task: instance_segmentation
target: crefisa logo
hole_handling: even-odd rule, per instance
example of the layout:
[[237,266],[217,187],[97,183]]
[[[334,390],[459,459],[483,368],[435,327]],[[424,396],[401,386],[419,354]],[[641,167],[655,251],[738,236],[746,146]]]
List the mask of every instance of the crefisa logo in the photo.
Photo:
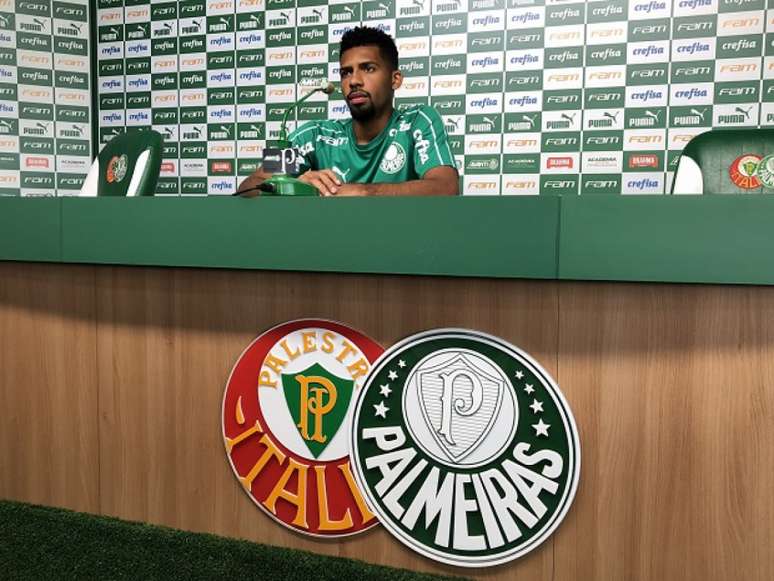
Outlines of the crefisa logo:
[[223,436],[228,457],[235,474],[252,501],[277,522],[297,532],[323,537],[347,536],[363,531],[377,524],[356,485],[350,465],[350,434],[352,410],[372,365],[382,353],[382,347],[366,336],[341,324],[323,320],[309,319],[284,323],[267,331],[251,343],[237,361],[228,380],[223,400],[222,415]]
[[469,330],[441,329],[413,335],[387,350],[371,371],[364,388],[359,391],[352,426],[352,461],[357,483],[382,524],[403,543],[431,559],[458,566],[477,567],[499,565],[528,553],[549,537],[565,516],[576,494],[580,464],[579,438],[572,413],[554,381],[531,356],[500,339]]

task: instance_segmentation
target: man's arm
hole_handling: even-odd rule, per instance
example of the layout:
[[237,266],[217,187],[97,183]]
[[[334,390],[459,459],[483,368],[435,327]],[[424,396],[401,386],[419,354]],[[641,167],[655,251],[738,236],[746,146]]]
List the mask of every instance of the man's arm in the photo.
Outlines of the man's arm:
[[245,197],[254,197],[259,195],[260,191],[256,188],[264,181],[272,176],[273,174],[263,171],[262,165],[256,171],[242,181],[237,188],[237,193],[242,192],[246,192],[243,194],[239,194]]
[[459,195],[459,184],[457,170],[450,166],[438,166],[427,171],[421,179],[398,183],[387,183],[365,184],[352,183],[339,186],[333,194],[329,193],[322,195],[349,196],[411,196]]

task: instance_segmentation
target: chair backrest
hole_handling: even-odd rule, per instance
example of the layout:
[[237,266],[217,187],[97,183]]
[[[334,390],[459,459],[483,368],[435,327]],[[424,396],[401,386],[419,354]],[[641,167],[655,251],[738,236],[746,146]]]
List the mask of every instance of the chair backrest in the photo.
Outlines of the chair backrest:
[[678,162],[671,190],[671,194],[727,194],[750,193],[774,193],[774,129],[738,128],[740,129],[720,129],[712,130],[694,137],[685,147]]
[[93,163],[79,194],[83,196],[153,196],[160,173],[163,138],[159,132],[152,130],[136,130],[116,135],[103,148]]

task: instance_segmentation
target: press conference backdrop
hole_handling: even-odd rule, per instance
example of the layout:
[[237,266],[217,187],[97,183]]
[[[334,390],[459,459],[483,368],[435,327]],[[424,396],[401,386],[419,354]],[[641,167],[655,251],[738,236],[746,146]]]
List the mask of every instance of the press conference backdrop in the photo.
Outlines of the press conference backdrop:
[[90,72],[89,13],[88,0],[0,0],[0,195],[52,195],[78,192],[90,165],[92,148]]
[[[309,0],[185,0],[178,2],[96,0],[96,120],[100,142],[126,127],[155,127],[167,140],[159,193],[179,194],[232,193],[241,177],[254,170],[267,138],[276,138],[282,109],[300,95],[299,82],[337,76],[337,43],[346,29],[362,21],[396,36],[406,78],[397,100],[399,106],[429,102],[443,115],[467,194],[598,193],[664,193],[678,154],[692,136],[711,127],[774,125],[774,0],[605,0],[573,3],[512,0],[371,0],[362,2]],[[81,99],[90,89],[84,59],[88,53],[87,16],[70,6],[83,6],[86,1],[0,0],[1,94],[4,125],[0,130],[0,183],[3,193],[49,193],[52,179],[62,193],[73,192],[87,165],[88,131]],[[348,116],[340,95],[315,97],[298,111],[298,120]]]

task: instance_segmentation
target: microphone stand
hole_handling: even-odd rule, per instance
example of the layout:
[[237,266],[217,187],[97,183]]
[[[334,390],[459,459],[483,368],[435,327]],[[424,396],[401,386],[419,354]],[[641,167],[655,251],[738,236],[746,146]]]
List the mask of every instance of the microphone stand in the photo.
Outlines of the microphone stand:
[[[259,188],[262,192],[269,195],[292,196],[318,196],[319,192],[316,187],[285,174],[274,174],[272,177],[264,181]],[[284,151],[292,148],[292,144],[287,137],[287,121],[289,114],[312,95],[317,92],[324,92],[328,94],[333,93],[333,86],[330,84],[316,88],[295,102],[285,110],[281,122],[279,138],[275,143],[276,147],[280,149],[280,155],[284,155]]]
[[312,96],[315,93],[325,91],[325,87],[318,87],[311,91],[306,95],[299,99],[286,109],[281,120],[281,124],[279,134],[279,138],[276,143],[278,148],[283,149],[293,146],[287,138],[287,127],[286,127],[289,114],[297,108],[302,103]]

